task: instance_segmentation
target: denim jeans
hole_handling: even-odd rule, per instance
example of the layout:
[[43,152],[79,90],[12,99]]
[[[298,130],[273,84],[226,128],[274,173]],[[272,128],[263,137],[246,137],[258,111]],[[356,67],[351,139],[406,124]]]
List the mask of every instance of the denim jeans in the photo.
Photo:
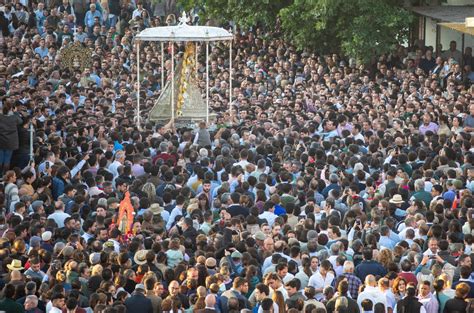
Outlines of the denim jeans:
[[10,165],[11,158],[12,156],[13,150],[4,149],[0,149],[0,166],[6,165]]
[[106,25],[108,28],[113,27],[115,27],[118,21],[118,17],[114,15],[115,16],[110,16],[110,15],[109,13],[109,17],[107,21],[106,20]]

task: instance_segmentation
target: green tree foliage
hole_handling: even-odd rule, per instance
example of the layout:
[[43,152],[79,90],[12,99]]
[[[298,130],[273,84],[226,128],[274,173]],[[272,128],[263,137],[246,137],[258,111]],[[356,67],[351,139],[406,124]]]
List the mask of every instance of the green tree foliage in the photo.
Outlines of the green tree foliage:
[[397,0],[295,0],[293,4],[281,10],[280,14],[284,31],[288,39],[301,48],[310,47],[324,53],[341,52],[350,57],[354,57],[363,62],[369,62],[373,56],[391,51],[396,44],[403,43],[408,37],[408,31],[412,18],[411,13],[399,6]]
[[354,12],[358,12],[351,20],[350,26],[347,32],[340,32],[340,38],[343,51],[348,55],[353,56],[362,61],[368,62],[371,57],[392,51],[397,44],[403,43],[408,39],[409,29],[412,19],[412,15],[406,10],[396,6],[395,1],[385,0],[357,0],[358,6],[354,8]]
[[249,27],[259,24],[271,27],[274,25],[280,11],[291,4],[293,0],[182,0],[178,2],[186,9],[191,9],[195,7],[201,8],[205,18],[216,20],[222,22],[232,20],[238,25],[244,27]]
[[412,18],[411,14],[399,5],[401,1],[395,0],[232,0],[222,1],[216,0],[182,0],[183,6],[189,8],[197,6],[203,8],[206,17],[221,21],[232,20],[242,27],[260,24],[272,29],[278,17],[281,19],[282,30],[285,38],[301,49],[309,48],[322,53],[342,53],[366,63],[370,61],[374,56],[391,51],[395,45],[405,42],[408,37],[408,31]]

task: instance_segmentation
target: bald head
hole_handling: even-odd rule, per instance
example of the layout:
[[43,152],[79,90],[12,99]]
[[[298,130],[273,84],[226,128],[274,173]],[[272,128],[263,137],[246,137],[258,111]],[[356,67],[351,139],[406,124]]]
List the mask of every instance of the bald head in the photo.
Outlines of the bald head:
[[11,280],[17,281],[18,280],[22,280],[22,276],[21,272],[17,270],[13,270],[11,273]]
[[214,307],[216,303],[216,299],[214,294],[210,294],[208,295],[207,295],[205,299],[205,303],[206,307],[211,308],[213,308]]
[[376,280],[374,276],[375,275],[367,275],[365,279],[365,285],[368,286],[372,286],[372,287],[376,286]]

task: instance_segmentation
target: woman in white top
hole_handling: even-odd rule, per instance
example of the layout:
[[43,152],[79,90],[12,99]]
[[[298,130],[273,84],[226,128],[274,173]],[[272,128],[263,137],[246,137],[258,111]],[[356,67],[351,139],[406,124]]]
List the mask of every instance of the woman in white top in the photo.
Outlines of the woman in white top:
[[463,127],[462,126],[462,118],[457,116],[453,116],[451,124],[452,122],[451,132],[457,135],[464,131]]
[[316,294],[315,299],[319,300],[323,299],[323,291],[325,287],[331,286],[335,276],[332,270],[332,264],[327,260],[322,261],[320,266],[319,271],[312,275],[309,280],[308,286],[311,286],[315,288]]
[[310,277],[315,273],[317,272],[318,268],[319,261],[317,257],[313,256],[314,257],[308,257],[302,258],[302,266],[299,267],[298,273],[294,276],[300,281],[301,285],[301,289],[299,290],[304,290],[308,285]]

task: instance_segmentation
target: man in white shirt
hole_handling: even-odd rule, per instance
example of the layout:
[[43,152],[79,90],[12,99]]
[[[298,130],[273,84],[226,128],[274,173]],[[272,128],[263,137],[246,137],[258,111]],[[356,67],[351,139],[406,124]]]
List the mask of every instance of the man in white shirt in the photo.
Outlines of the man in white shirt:
[[386,296],[387,305],[387,309],[389,308],[393,311],[395,307],[397,302],[393,293],[390,288],[390,284],[389,279],[384,277],[380,279],[378,283],[380,291],[380,292]]
[[314,287],[316,292],[316,297],[315,295],[316,300],[320,301],[324,298],[323,291],[326,287],[331,286],[331,285],[335,277],[333,273],[330,271],[331,265],[328,260],[324,260],[321,264],[319,270],[309,278],[308,286]]
[[278,254],[282,257],[289,261],[291,260],[291,257],[283,253],[283,251],[285,247],[285,242],[281,240],[278,240],[278,241],[274,243],[274,253],[267,257],[264,261],[262,268],[262,272],[266,272],[266,269],[270,267],[272,264],[272,260],[273,254]]
[[425,256],[430,256],[437,255],[438,251],[438,240],[435,238],[433,237],[429,239],[428,244],[428,249],[422,254]]
[[279,290],[282,294],[285,301],[288,299],[288,295],[287,291],[282,282],[279,276],[275,273],[271,273],[266,276],[265,283],[267,285],[270,287],[270,298],[272,297],[274,292]]
[[183,207],[185,200],[185,199],[183,196],[179,195],[176,199],[176,205],[172,211],[171,212],[169,218],[166,222],[166,229],[169,230],[173,225],[177,216],[183,216]]
[[132,19],[135,19],[137,17],[141,17],[143,11],[147,11],[143,8],[143,3],[142,3],[138,1],[137,4],[137,9],[134,10],[132,14]]
[[242,151],[240,153],[240,161],[233,164],[233,166],[240,166],[245,170],[247,165],[250,163],[247,161],[248,155],[248,150],[244,149],[242,149]]
[[269,225],[271,227],[272,227],[275,221],[275,220],[278,216],[274,214],[274,208],[275,204],[273,202],[269,201],[267,201],[264,205],[264,212],[258,216],[261,219],[265,219]]
[[50,214],[47,219],[51,219],[55,221],[59,229],[64,227],[64,222],[66,218],[70,217],[70,215],[64,212],[64,203],[61,201],[56,201],[55,204],[55,209],[54,213]]
[[387,301],[386,297],[377,287],[377,283],[375,277],[372,275],[367,275],[365,280],[365,284],[366,286],[363,292],[358,295],[357,302],[361,311],[363,311],[362,306],[362,302],[366,299],[367,299],[371,300],[374,306],[378,303],[382,303],[386,309],[387,312]]
[[294,275],[288,272],[288,265],[285,263],[280,263],[276,265],[275,269],[277,274],[280,278],[282,280],[283,284],[285,284],[292,280],[294,277]]
[[52,305],[50,311],[49,309],[49,313],[62,313],[62,310],[65,309],[65,296],[62,294],[58,293],[54,295],[53,295],[50,302]]
[[125,153],[122,151],[117,151],[114,157],[114,162],[113,162],[109,165],[108,170],[114,175],[114,179],[118,177],[119,175],[118,168],[124,164],[125,158]]
[[427,313],[437,313],[439,308],[439,303],[435,296],[431,293],[431,285],[429,281],[425,281],[420,284],[419,285],[419,290],[418,299],[425,309]]

